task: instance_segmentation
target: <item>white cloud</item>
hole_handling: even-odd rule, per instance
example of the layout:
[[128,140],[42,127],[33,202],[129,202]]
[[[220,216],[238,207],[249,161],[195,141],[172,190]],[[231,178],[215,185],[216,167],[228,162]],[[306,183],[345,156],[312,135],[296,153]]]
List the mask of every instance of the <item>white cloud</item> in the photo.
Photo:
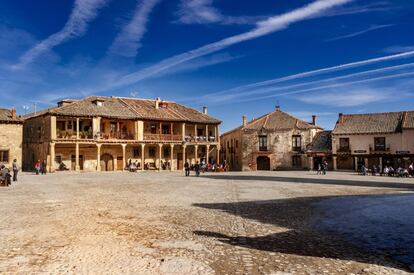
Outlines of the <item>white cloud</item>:
[[107,88],[110,88],[122,86],[134,83],[149,78],[162,72],[194,59],[219,51],[236,44],[258,38],[286,28],[290,25],[298,22],[306,20],[316,15],[320,15],[331,8],[351,2],[353,0],[319,0],[305,6],[283,14],[271,17],[266,20],[258,22],[256,27],[250,31],[222,39],[216,42],[208,44],[198,48],[163,60],[151,66],[133,73],[124,76],[113,86]]
[[127,57],[132,57],[136,56],[137,52],[141,45],[141,41],[147,29],[147,24],[149,20],[149,16],[151,12],[156,5],[161,0],[143,0],[138,2],[138,4],[134,13],[133,17],[129,23],[123,27],[121,31],[115,39],[109,50],[109,55],[115,55]]
[[13,66],[14,69],[18,69],[23,67],[54,47],[64,42],[83,35],[87,30],[89,22],[93,20],[97,16],[99,9],[103,7],[107,2],[109,0],[76,0],[76,1],[72,10],[69,18],[64,27],[58,32],[53,34],[44,40],[40,42],[21,56],[19,63]]
[[366,33],[381,29],[386,28],[393,26],[395,25],[393,24],[387,24],[385,25],[375,25],[360,31],[355,32],[345,35],[340,36],[326,40],[327,42],[331,41],[335,41],[345,39],[354,37],[362,35]]
[[382,102],[389,101],[395,99],[395,95],[392,91],[375,89],[367,88],[361,87],[363,88],[354,87],[351,91],[343,89],[336,89],[331,91],[327,91],[323,93],[319,93],[318,96],[312,95],[308,95],[295,98],[306,103],[312,104],[329,106],[346,107],[351,107],[360,106],[372,103]]
[[327,12],[326,16],[341,16],[350,15],[361,14],[377,12],[388,12],[392,10],[398,9],[400,7],[397,7],[392,3],[388,1],[376,1],[375,3],[359,4],[354,5],[345,7],[339,7]]
[[181,0],[178,13],[177,14],[179,17],[179,22],[185,24],[208,24],[212,23],[229,24],[249,24],[254,25],[263,16],[230,16],[222,14],[219,10],[213,7],[213,0]]

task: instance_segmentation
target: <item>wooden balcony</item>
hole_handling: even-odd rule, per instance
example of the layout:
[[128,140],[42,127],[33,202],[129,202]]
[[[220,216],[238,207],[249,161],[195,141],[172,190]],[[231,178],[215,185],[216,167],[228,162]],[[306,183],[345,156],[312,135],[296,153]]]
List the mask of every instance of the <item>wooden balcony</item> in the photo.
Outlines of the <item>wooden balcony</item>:
[[144,140],[147,141],[182,141],[182,137],[181,135],[165,134],[144,134]]
[[127,131],[114,131],[116,132],[105,133],[101,133],[100,135],[101,139],[112,140],[135,140],[135,138],[133,134]]
[[383,144],[379,145],[370,145],[370,147],[369,148],[371,153],[390,153],[391,149],[390,151],[390,146],[389,144],[385,145],[386,144]]
[[190,142],[215,142],[216,140],[217,139],[213,136],[208,137],[206,136],[195,136],[187,135],[189,136],[185,136],[185,141]]
[[351,147],[349,146],[337,146],[337,153],[348,154],[352,153],[351,152]]

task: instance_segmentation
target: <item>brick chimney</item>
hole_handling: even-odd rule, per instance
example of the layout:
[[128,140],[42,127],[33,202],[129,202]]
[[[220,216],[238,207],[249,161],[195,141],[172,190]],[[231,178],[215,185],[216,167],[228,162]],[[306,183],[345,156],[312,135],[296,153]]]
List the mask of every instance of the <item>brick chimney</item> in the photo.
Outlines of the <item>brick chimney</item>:
[[245,126],[247,125],[247,119],[246,115],[243,115],[242,118],[242,125]]
[[159,105],[161,101],[160,97],[157,97],[155,101],[155,109],[159,109]]
[[203,113],[207,115],[208,114],[208,110],[207,106],[204,106],[203,109]]
[[317,116],[316,115],[312,115],[312,125],[315,125],[316,127],[317,120]]
[[11,108],[11,118],[13,119],[17,119],[16,111],[17,110],[13,108],[12,110]]

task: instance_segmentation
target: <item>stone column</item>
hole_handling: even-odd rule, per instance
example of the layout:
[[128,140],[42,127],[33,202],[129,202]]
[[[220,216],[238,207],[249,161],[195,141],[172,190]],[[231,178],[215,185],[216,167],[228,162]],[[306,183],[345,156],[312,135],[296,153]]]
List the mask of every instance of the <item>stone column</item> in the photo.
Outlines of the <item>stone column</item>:
[[184,145],[183,144],[182,149],[183,157],[182,155],[183,160],[182,158],[183,162],[183,171],[185,168],[184,167],[186,160],[186,146]]
[[96,144],[97,146],[97,167],[96,169],[98,172],[101,171],[100,159],[101,155],[101,144]]
[[205,129],[206,142],[207,141],[209,141],[208,128],[208,124],[206,124]]
[[210,163],[209,162],[209,155],[210,145],[206,145],[206,164]]
[[173,164],[174,154],[173,156],[174,152],[174,144],[170,144],[170,170],[172,171],[174,170],[173,166],[174,168]]
[[380,173],[382,173],[383,169],[383,158],[381,157],[379,157],[379,165]]
[[194,136],[196,139],[197,142],[197,124],[194,124]]
[[314,170],[314,158],[313,157],[309,157],[309,170],[312,171]]
[[214,134],[215,140],[213,141],[218,142],[218,135],[217,137],[218,131],[217,132],[217,127],[218,126],[214,127]]
[[77,118],[76,121],[76,128],[77,130],[76,137],[78,140],[80,136],[79,135],[79,126],[80,122],[79,124],[79,118]]
[[75,171],[80,171],[79,158],[79,144],[80,143],[76,142],[75,155]]
[[199,162],[198,161],[198,145],[195,145],[194,147],[195,159],[195,163]]
[[50,159],[49,168],[49,172],[54,172],[55,170],[54,166],[55,160],[55,144],[56,143],[52,142],[50,144]]
[[141,170],[144,171],[145,167],[145,144],[141,144]]
[[185,139],[185,132],[186,124],[184,123],[182,123],[182,141],[186,140]]
[[216,148],[216,164],[219,165],[220,163],[220,145],[217,145]]
[[162,148],[163,144],[158,144],[159,148],[158,147],[159,151],[158,149],[159,153],[159,171],[163,170],[162,169],[161,160],[162,162]]
[[121,171],[127,171],[125,170],[126,164],[126,148],[127,144],[121,144],[122,148],[123,158],[123,170]]
[[355,169],[356,172],[358,172],[358,157],[354,157]]
[[336,171],[337,169],[337,157],[335,156],[333,156],[333,170]]

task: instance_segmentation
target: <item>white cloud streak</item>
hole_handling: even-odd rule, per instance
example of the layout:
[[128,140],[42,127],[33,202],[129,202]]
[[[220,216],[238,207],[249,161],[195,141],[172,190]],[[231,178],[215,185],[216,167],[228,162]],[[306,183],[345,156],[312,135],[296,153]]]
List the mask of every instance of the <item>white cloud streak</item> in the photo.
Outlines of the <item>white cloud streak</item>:
[[350,38],[356,37],[364,34],[370,32],[377,30],[394,26],[394,24],[387,24],[383,25],[375,25],[360,31],[351,33],[346,35],[340,36],[326,40],[328,42],[340,40]]
[[261,16],[230,16],[222,14],[220,11],[212,6],[213,0],[181,0],[180,6],[177,14],[179,17],[179,22],[185,24],[204,24],[217,23],[226,25],[239,24],[248,24],[253,25],[257,22],[259,18],[264,18]]
[[58,32],[53,34],[44,40],[40,42],[20,57],[19,63],[13,66],[13,69],[17,69],[22,68],[33,61],[41,55],[58,45],[64,42],[81,36],[85,34],[88,28],[88,24],[98,15],[98,11],[106,4],[108,0],[76,0],[68,20],[63,28]]
[[353,0],[319,0],[300,8],[299,8],[281,15],[274,16],[264,21],[258,22],[256,27],[253,30],[226,38],[210,44],[205,45],[199,48],[165,59],[154,65],[134,73],[129,74],[120,79],[116,85],[117,86],[122,86],[132,84],[151,77],[178,65],[202,56],[216,52],[236,44],[258,38],[286,28],[291,24],[306,20],[316,15],[320,15],[325,11],[337,6],[343,5],[352,1]]
[[146,32],[150,14],[156,5],[161,0],[138,0],[138,4],[134,13],[132,20],[128,24],[123,27],[121,31],[115,39],[108,52],[109,55],[116,55],[126,57],[132,57],[136,56],[138,50],[141,46],[141,41],[143,37]]

